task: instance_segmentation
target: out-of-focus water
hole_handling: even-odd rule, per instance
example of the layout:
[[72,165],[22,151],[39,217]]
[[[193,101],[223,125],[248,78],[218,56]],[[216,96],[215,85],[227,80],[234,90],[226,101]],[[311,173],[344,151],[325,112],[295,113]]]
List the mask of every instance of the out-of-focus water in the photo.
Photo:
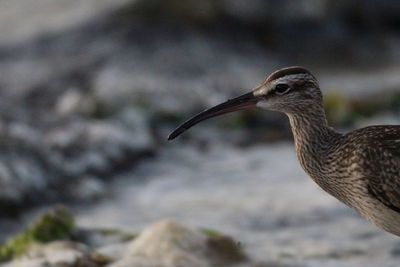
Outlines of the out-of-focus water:
[[165,218],[171,218],[192,226],[211,228],[234,236],[253,258],[261,260],[275,259],[292,262],[304,262],[316,267],[327,260],[334,266],[353,266],[358,263],[367,266],[375,266],[379,261],[381,266],[389,266],[395,259],[390,257],[390,251],[398,241],[396,237],[379,230],[344,205],[321,190],[301,169],[297,161],[292,144],[288,143],[256,146],[245,149],[238,149],[217,144],[205,151],[178,143],[171,143],[157,158],[141,164],[135,171],[119,181],[113,188],[115,196],[93,207],[80,210],[77,219],[79,225],[90,227],[115,227],[137,232],[147,225]]

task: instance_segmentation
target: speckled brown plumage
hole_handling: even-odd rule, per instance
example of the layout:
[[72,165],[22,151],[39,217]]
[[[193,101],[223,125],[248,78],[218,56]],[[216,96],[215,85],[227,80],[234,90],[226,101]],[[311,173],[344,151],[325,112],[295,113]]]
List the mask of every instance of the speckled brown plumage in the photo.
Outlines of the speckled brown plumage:
[[[277,83],[285,82],[290,84],[292,90],[299,90],[299,100],[291,99],[295,104],[288,105],[288,100],[284,101],[286,106],[282,109],[278,103],[277,110],[283,111],[288,115],[294,136],[297,156],[303,168],[320,187],[347,205],[355,209],[377,226],[387,231],[400,236],[400,125],[372,126],[356,130],[346,134],[339,133],[328,126],[322,102],[322,95],[315,79],[312,75],[305,75],[300,78],[292,74]],[[305,99],[310,99],[311,103],[307,104]],[[263,94],[268,98],[268,94]]]
[[297,156],[301,165],[305,171],[321,188],[347,205],[355,209],[367,219],[379,227],[400,237],[400,125],[372,126],[356,130],[346,134],[340,133],[328,126],[323,106],[323,99],[317,80],[308,70],[300,67],[291,67],[276,71],[266,78],[260,86],[254,88],[252,92],[226,102],[202,113],[189,120],[171,134],[170,139],[172,139],[195,124],[205,119],[225,113],[253,106],[269,110],[284,112],[289,118],[294,137]]

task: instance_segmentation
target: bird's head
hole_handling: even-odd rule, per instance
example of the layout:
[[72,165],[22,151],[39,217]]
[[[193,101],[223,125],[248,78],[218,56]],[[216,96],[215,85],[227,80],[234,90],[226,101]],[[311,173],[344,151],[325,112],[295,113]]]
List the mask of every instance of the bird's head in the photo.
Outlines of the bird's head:
[[209,118],[235,111],[255,108],[259,108],[283,112],[287,114],[292,114],[305,112],[312,109],[316,106],[322,106],[322,95],[315,77],[309,71],[304,68],[295,66],[281,69],[276,71],[271,74],[257,87],[250,92],[215,106],[200,113],[190,119],[181,125],[170,134],[168,138],[170,141],[191,127],[200,122]]
[[267,77],[261,85],[253,89],[252,92],[257,101],[256,106],[263,109],[283,112],[289,114],[303,112],[309,110],[313,106],[322,104],[322,95],[315,77],[307,70],[301,67],[289,67],[283,69],[277,70]]

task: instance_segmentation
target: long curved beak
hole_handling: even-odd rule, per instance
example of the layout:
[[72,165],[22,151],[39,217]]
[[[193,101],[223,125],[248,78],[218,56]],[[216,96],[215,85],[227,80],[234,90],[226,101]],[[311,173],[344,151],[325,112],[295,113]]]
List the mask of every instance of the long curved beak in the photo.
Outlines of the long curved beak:
[[177,128],[168,136],[168,140],[172,140],[193,126],[202,121],[207,119],[227,113],[234,112],[234,111],[255,108],[258,101],[257,97],[254,96],[253,92],[250,92],[235,98],[222,103],[204,111],[196,115],[188,120],[182,124]]

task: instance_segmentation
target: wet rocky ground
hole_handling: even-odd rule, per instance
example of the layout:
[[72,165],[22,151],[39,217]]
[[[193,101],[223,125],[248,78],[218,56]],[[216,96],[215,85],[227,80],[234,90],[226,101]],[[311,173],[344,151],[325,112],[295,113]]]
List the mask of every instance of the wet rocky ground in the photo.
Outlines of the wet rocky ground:
[[[385,35],[376,35],[372,20],[361,19],[372,31],[359,32],[335,15],[323,19],[328,6],[308,8],[306,0],[294,4],[276,3],[275,10],[280,10],[285,23],[265,18],[277,18],[270,3],[260,1],[251,8],[238,0],[227,6],[220,1],[187,1],[193,8],[171,1],[167,5],[157,1],[116,1],[77,1],[71,6],[69,2],[6,0],[0,3],[0,199],[0,236],[3,241],[19,232],[38,214],[55,203],[64,203],[74,212],[76,227],[117,229],[137,234],[155,223],[171,218],[174,222],[155,224],[194,233],[196,244],[210,253],[207,239],[196,231],[200,228],[209,228],[230,236],[239,243],[249,260],[243,266],[326,266],[395,266],[399,253],[397,238],[378,230],[319,189],[301,170],[294,156],[290,130],[286,118],[276,113],[258,112],[238,113],[200,125],[176,142],[166,143],[165,136],[180,122],[191,114],[257,86],[272,70],[289,65],[307,65],[318,78],[325,95],[325,104],[329,120],[342,131],[372,124],[399,124],[400,100],[398,38],[393,27]],[[93,251],[110,243],[93,243],[68,237],[24,259],[26,266],[42,266],[51,250],[61,251],[59,261],[85,258]],[[117,264],[129,250],[127,241],[112,237],[121,259],[90,264]],[[394,8],[376,10],[375,19],[383,15],[392,27],[395,23]],[[312,21],[323,26],[311,29],[306,40],[300,38]],[[347,14],[352,6],[330,6],[340,14]],[[204,250],[194,260],[204,261]],[[136,258],[144,266],[155,264]],[[295,50],[289,44],[298,43]]]
[[234,237],[242,246],[251,259],[262,262],[271,260],[295,265],[318,266],[322,264],[330,266],[393,266],[398,260],[396,250],[399,243],[398,238],[377,229],[354,212],[321,190],[303,173],[298,164],[291,144],[281,143],[280,144],[255,146],[244,150],[235,148],[216,145],[206,151],[187,146],[182,150],[179,144],[173,144],[174,148],[163,151],[156,162],[152,161],[143,164],[132,174],[140,178],[131,186],[132,181],[122,179],[116,187],[119,196],[107,200],[93,209],[85,210],[77,216],[78,224],[89,226],[116,227],[132,231],[138,231],[150,223],[168,217],[194,227],[206,226],[212,229],[218,229]]
[[[107,259],[106,264],[113,266],[129,266],[132,261],[139,266],[154,266],[158,260],[162,266],[172,261],[173,266],[181,266],[179,262],[172,259],[176,253],[196,266],[220,266],[208,261],[209,255],[225,254],[219,250],[205,252],[195,237],[175,231],[176,227],[196,231],[206,228],[233,238],[234,242],[246,256],[246,260],[229,262],[222,265],[260,266],[396,266],[399,255],[399,238],[376,228],[350,209],[325,193],[303,173],[294,155],[293,144],[284,142],[271,145],[258,145],[243,149],[220,143],[206,149],[178,142],[161,151],[156,158],[142,162],[131,173],[122,175],[108,188],[109,197],[90,205],[70,205],[77,229],[87,229],[78,231],[72,241],[51,242],[39,249],[57,251],[56,257],[49,252],[35,251],[17,260],[15,264],[30,264],[49,261],[54,263],[63,260],[74,262],[96,252],[99,259]],[[190,245],[180,245],[175,249],[176,243],[169,243],[167,236],[175,235],[171,238]],[[141,241],[141,233],[145,233],[145,241]],[[113,233],[105,238],[104,233]],[[152,257],[155,249],[157,256]],[[137,239],[140,245],[134,245]],[[162,247],[159,242],[166,242]],[[188,256],[193,253],[194,259]],[[144,250],[148,252],[134,252]]]

